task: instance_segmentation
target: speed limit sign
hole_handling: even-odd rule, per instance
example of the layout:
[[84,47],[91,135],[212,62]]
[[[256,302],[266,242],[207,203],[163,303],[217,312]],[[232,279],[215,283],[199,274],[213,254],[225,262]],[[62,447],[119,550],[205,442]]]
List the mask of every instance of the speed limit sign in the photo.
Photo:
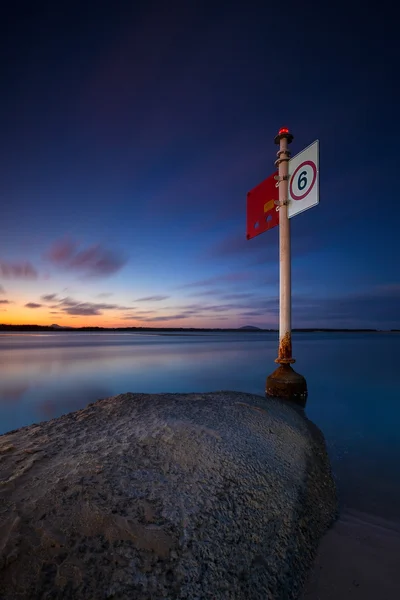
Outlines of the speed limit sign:
[[288,216],[290,218],[318,204],[319,202],[319,144],[318,140],[289,160],[289,197]]

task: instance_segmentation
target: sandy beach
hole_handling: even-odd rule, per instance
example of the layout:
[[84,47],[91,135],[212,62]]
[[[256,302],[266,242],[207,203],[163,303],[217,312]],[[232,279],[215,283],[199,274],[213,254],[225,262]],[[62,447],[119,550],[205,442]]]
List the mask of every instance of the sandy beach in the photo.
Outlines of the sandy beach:
[[364,513],[345,510],[334,526],[325,536],[320,545],[314,568],[312,572],[302,600],[391,600],[400,597],[400,522],[391,521]]

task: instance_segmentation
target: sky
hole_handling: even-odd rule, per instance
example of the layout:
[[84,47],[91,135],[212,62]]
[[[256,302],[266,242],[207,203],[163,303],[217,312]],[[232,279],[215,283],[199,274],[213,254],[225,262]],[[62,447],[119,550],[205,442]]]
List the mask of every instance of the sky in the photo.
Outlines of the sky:
[[372,10],[360,2],[339,2],[317,8],[315,3],[219,2],[205,0],[114,2],[7,3],[0,25],[0,323],[116,327],[240,327],[248,325],[277,329],[279,305],[278,228],[246,241],[246,193],[273,172],[277,149],[273,140],[279,128],[287,125],[295,137],[291,147],[293,156],[318,138],[320,145],[320,204],[291,219],[292,253],[293,327],[337,327],[390,329],[400,327],[399,234],[400,206],[396,184],[399,130],[398,33],[390,3],[382,2]]

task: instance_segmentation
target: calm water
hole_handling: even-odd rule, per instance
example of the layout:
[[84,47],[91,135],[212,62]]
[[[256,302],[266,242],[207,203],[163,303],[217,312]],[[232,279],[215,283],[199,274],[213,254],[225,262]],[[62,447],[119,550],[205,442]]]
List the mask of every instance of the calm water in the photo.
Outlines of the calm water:
[[[273,370],[277,343],[276,334],[262,333],[177,335],[85,333],[49,333],[43,334],[0,334],[0,433],[36,422],[43,421],[86,406],[89,402],[123,392],[178,392],[234,390],[264,394],[265,377]],[[373,334],[301,334],[294,335],[294,353],[297,358],[296,369],[308,378],[309,397],[306,410],[309,417],[322,428],[326,438],[343,505],[400,520],[400,403],[399,380],[395,367],[400,348],[400,334],[379,333]]]

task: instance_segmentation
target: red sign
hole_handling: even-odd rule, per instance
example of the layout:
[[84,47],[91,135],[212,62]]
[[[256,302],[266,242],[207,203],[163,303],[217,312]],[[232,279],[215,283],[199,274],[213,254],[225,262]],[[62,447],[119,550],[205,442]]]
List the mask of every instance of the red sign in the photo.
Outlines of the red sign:
[[279,224],[279,213],[276,209],[275,201],[279,200],[279,191],[276,185],[275,177],[278,173],[277,171],[257,186],[248,192],[247,197],[247,240],[251,239],[260,234],[271,229]]

